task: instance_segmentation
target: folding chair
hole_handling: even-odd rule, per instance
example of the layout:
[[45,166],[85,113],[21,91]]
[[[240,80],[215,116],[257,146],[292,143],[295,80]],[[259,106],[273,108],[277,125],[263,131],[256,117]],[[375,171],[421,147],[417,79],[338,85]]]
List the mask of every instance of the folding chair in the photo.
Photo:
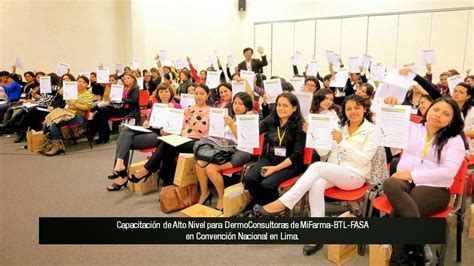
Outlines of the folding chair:
[[[85,121],[82,123],[76,122],[78,123],[73,123],[66,125],[60,127],[60,131],[61,129],[65,129],[68,131],[70,139],[73,143],[73,144],[77,144],[77,138],[74,133],[75,128],[76,129],[79,130],[81,127],[86,134],[87,136],[87,128],[86,124],[89,119],[90,115],[90,111],[87,111],[85,114]],[[92,145],[90,140],[88,139],[90,138],[86,138],[90,147],[90,149],[92,149]],[[64,155],[66,152],[67,151],[64,151]]]

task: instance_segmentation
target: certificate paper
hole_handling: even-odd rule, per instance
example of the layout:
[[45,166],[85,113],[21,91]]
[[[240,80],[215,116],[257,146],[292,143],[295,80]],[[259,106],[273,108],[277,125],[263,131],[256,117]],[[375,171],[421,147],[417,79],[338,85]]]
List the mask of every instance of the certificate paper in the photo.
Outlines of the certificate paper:
[[294,65],[298,65],[299,62],[301,57],[301,52],[297,51],[295,51],[293,56],[292,59],[292,64]]
[[303,117],[308,117],[306,116],[310,113],[311,103],[312,105],[313,94],[310,92],[300,92],[296,91],[294,94],[297,96],[300,106]]
[[122,75],[124,72],[124,64],[118,63],[116,65],[117,74],[120,75]]
[[334,65],[338,65],[339,63],[339,58],[340,58],[338,54],[337,54],[333,51],[326,51],[326,54],[328,62],[333,64]]
[[220,76],[221,72],[220,70],[218,71],[207,71],[206,85],[211,89],[213,88],[217,88],[220,83]]
[[232,97],[234,97],[237,93],[242,92],[246,92],[246,85],[245,81],[232,81]]
[[118,103],[122,102],[124,86],[123,85],[113,84],[112,84],[111,88],[110,97],[110,101],[113,102]]
[[367,69],[368,69],[372,61],[372,57],[370,55],[366,54],[364,54],[361,58],[361,62],[366,70]]
[[97,83],[105,83],[105,84],[109,83],[109,76],[110,72],[109,68],[97,68]]
[[277,96],[283,92],[282,90],[281,81],[280,79],[273,79],[271,80],[266,80],[264,81],[264,85],[265,93],[267,94],[268,98],[268,103],[275,103],[276,101]]
[[49,76],[42,76],[44,77],[40,77],[40,92],[41,94],[52,93],[51,82],[51,77]]
[[163,128],[168,125],[167,124],[169,115],[169,109],[167,105],[167,104],[158,103],[154,103],[152,109],[152,110],[149,121],[149,125],[153,128]]
[[232,69],[233,69],[234,65],[235,67],[235,62],[232,55],[228,55],[227,58],[227,63],[229,68]]
[[137,82],[138,87],[139,85],[139,90],[143,90],[144,88],[144,83],[143,85],[144,81],[144,78],[142,77],[138,77],[136,78]]
[[185,59],[178,59],[176,60],[175,61],[175,65],[178,70],[180,70],[186,67],[187,67],[187,63]]
[[194,95],[190,94],[186,94],[182,93],[184,94],[180,94],[180,104],[183,109],[185,109],[196,104]]
[[296,77],[294,78],[290,78],[290,82],[292,85],[295,91],[304,91],[305,78],[300,77]]
[[384,81],[385,77],[385,66],[382,64],[379,63],[377,64],[372,65],[370,70],[371,74],[373,80],[380,81]]
[[139,60],[135,59],[133,59],[131,64],[130,67],[131,70],[137,70],[139,66],[140,62]]
[[224,134],[225,124],[224,117],[226,114],[226,110],[228,109],[220,108],[211,108],[210,111],[210,121],[209,136],[215,137],[224,138]]
[[434,50],[423,50],[422,55],[423,62],[426,64],[436,64],[437,60],[436,54]]
[[63,99],[66,100],[77,100],[78,96],[77,82],[75,81],[67,81],[63,82]]
[[318,61],[312,60],[308,65],[308,69],[306,73],[307,76],[312,76],[316,77],[319,70],[320,65],[319,65]]
[[252,92],[254,89],[254,85],[255,73],[251,71],[249,71],[241,70],[240,73],[241,78],[242,78],[248,81],[250,85]]
[[362,64],[361,59],[358,57],[349,57],[348,62],[349,69],[349,73],[360,73],[360,67]]
[[396,85],[384,83],[379,86],[373,98],[380,99],[379,103],[383,103],[385,98],[390,96],[394,96],[397,97],[397,102],[401,103],[402,102],[403,102],[406,96],[408,89]]
[[237,131],[238,135],[237,137],[238,147],[245,148],[259,148],[259,115],[236,115]]
[[314,114],[308,114],[308,128],[306,136],[306,147],[317,149],[331,150],[332,146],[332,133],[334,123],[332,117],[328,115]]
[[[329,86],[332,87],[345,87],[347,80],[349,77],[349,73],[347,69],[346,68],[342,68],[336,73],[334,81],[332,79]],[[338,97],[337,95],[336,97]]]
[[411,107],[404,105],[397,105],[392,107],[388,106],[384,106],[380,107],[376,117],[376,126],[379,131],[379,144],[380,146],[404,149],[406,149],[408,145],[409,124],[411,111]]
[[69,65],[64,63],[58,62],[56,69],[56,73],[60,78],[63,75],[67,73],[69,66]]
[[181,135],[184,119],[184,110],[180,109],[173,108],[169,108],[169,112],[168,119],[164,128],[162,129],[168,133],[177,135]]

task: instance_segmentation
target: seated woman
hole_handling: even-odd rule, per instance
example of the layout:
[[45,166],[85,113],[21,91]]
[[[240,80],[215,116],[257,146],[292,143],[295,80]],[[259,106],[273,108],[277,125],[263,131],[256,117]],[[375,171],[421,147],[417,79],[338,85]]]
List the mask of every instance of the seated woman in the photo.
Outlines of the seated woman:
[[[212,194],[208,189],[208,180],[211,180],[215,187],[218,195],[218,201],[215,209],[222,210],[223,208],[224,186],[224,181],[220,171],[241,166],[250,161],[253,157],[253,148],[237,148],[236,152],[232,155],[231,160],[221,165],[209,164],[204,161],[197,161],[196,168],[196,172],[199,182],[201,190],[201,195],[199,201],[200,204],[212,199]],[[225,139],[231,139],[236,142],[237,128],[234,120],[236,115],[253,114],[253,101],[249,94],[245,92],[239,92],[234,97],[232,103],[232,107],[230,115],[224,117],[226,125],[225,128]]]
[[217,88],[217,94],[219,98],[214,104],[214,107],[219,108],[228,108],[231,106],[232,94],[232,88],[231,84],[227,83],[221,83]]
[[[436,213],[446,208],[450,200],[450,187],[457,172],[462,163],[465,153],[465,148],[460,134],[463,129],[464,124],[459,107],[454,100],[447,98],[438,98],[429,107],[420,124],[410,123],[408,147],[403,153],[397,167],[397,171],[383,183],[384,190],[392,207],[391,217],[425,217]],[[402,245],[393,245],[392,261],[396,263],[407,263],[408,246]],[[396,101],[386,99],[386,103],[395,105]]]
[[289,93],[281,93],[276,100],[276,106],[270,115],[260,122],[260,134],[265,134],[264,147],[265,147],[262,155],[256,163],[247,173],[244,177],[245,185],[253,197],[250,207],[256,203],[265,204],[278,198],[278,185],[283,182],[297,175],[302,171],[303,165],[303,158],[305,142],[305,133],[301,130],[304,122],[297,97],[293,94]]
[[49,124],[46,121],[43,125],[43,130],[44,134],[50,132],[52,140],[52,145],[49,151],[43,153],[48,156],[53,156],[59,153],[64,151],[65,149],[60,140],[61,134],[59,127],[75,123],[82,123],[86,121],[85,114],[87,112],[90,110],[92,104],[93,96],[88,90],[89,79],[84,76],[80,76],[77,81],[78,87],[78,96],[77,100],[67,100],[67,104],[65,108],[71,110],[75,112],[75,117],[70,120],[61,122],[57,124],[53,122]]
[[137,121],[139,121],[139,88],[135,77],[129,73],[124,73],[123,78],[124,87],[123,94],[122,103],[109,104],[105,106],[99,107],[93,118],[88,138],[93,139],[96,133],[99,132],[99,138],[95,143],[108,143],[110,136],[110,131],[108,121],[110,118],[132,116]]
[[[185,117],[181,134],[181,136],[190,138],[193,140],[176,147],[164,142],[162,142],[152,156],[143,167],[135,171],[128,180],[131,182],[136,183],[145,180],[160,168],[162,161],[164,166],[170,165],[166,160],[173,160],[181,153],[193,153],[193,147],[195,142],[200,138],[208,135],[209,127],[209,121],[210,107],[206,104],[209,96],[209,89],[206,85],[198,84],[195,90],[195,96],[196,104],[188,108],[185,112]],[[173,181],[172,176],[166,176],[162,175],[160,176],[164,181],[165,185],[171,184]],[[163,134],[168,134],[165,132],[160,132]]]
[[[162,142],[157,139],[161,134],[159,129],[150,128],[149,119],[151,114],[151,110],[147,113],[147,118],[143,124],[143,127],[150,129],[152,132],[147,133],[133,130],[125,126],[121,131],[116,144],[116,153],[114,170],[113,174],[108,176],[109,179],[116,179],[112,185],[106,188],[110,191],[115,191],[120,189],[126,185],[128,178],[127,165],[129,158],[129,150],[146,149],[156,147]],[[171,108],[182,108],[179,104],[174,101],[174,93],[169,84],[165,83],[161,83],[153,94],[155,97],[154,102],[167,104]]]
[[[371,114],[367,102],[357,95],[351,95],[346,98],[342,105],[343,113],[341,121],[341,131],[335,129],[332,133],[333,140],[333,145],[327,162],[319,162],[313,163],[299,179],[291,189],[278,199],[264,206],[256,205],[254,210],[266,216],[270,216],[281,215],[287,208],[292,209],[299,200],[304,196],[306,192],[309,192],[309,200],[311,217],[325,217],[325,208],[324,193],[325,189],[335,186],[344,190],[352,190],[357,189],[363,186],[370,173],[371,167],[371,160],[378,148],[378,142],[376,138],[376,126],[370,122]],[[312,255],[323,246],[319,244],[315,246],[308,245],[304,247],[304,255]]]

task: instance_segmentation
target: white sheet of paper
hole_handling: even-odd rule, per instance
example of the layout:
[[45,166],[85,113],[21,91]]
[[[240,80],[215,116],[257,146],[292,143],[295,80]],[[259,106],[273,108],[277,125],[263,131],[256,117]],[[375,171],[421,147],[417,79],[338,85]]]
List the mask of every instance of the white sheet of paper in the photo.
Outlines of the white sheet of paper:
[[138,87],[139,85],[139,90],[143,90],[144,88],[144,83],[143,85],[144,81],[144,78],[142,77],[138,77],[136,78],[137,82]]
[[436,64],[437,60],[436,54],[434,50],[423,50],[422,55],[422,57],[424,64]]
[[407,90],[414,84],[414,80],[413,80],[416,74],[413,71],[411,74],[407,75],[400,75],[398,71],[396,70],[388,70],[386,75],[385,78],[385,83],[396,86],[401,87]]
[[295,91],[302,91],[304,90],[305,78],[301,77],[293,77],[295,78],[290,78],[290,80],[289,80],[293,87]]
[[69,66],[70,65],[60,62],[58,62],[57,65],[56,70],[56,74],[60,77],[65,74],[67,73]]
[[206,84],[210,89],[217,88],[220,83],[220,75],[222,71],[220,70],[218,71],[207,71]]
[[31,102],[26,102],[21,106],[28,108],[34,107],[39,105],[38,104],[30,103]]
[[66,100],[77,100],[78,96],[77,81],[64,81],[63,84],[63,99]]
[[15,64],[14,64],[16,68],[23,68],[23,63],[18,56],[17,56],[15,60]]
[[110,100],[112,102],[118,103],[122,102],[124,86],[122,85],[117,84],[113,84],[111,85]]
[[184,111],[183,109],[169,108],[169,111],[168,120],[164,129],[167,133],[178,135],[181,135],[184,119]]
[[361,58],[361,62],[367,70],[369,68],[370,64],[372,61],[372,57],[370,55],[366,54],[364,54]]
[[312,103],[313,95],[311,92],[307,92],[295,91],[294,95],[295,94],[297,96],[300,106],[303,117],[307,117],[307,116],[310,112],[311,105]]
[[152,131],[141,126],[130,125],[128,124],[122,124],[125,126],[134,131],[142,132],[147,133],[151,133]]
[[333,51],[326,51],[326,54],[328,62],[331,63],[336,66],[339,64],[339,55],[337,54]]
[[308,69],[306,73],[307,76],[312,76],[316,77],[320,66],[318,61],[312,60],[308,65]]
[[51,82],[51,77],[49,76],[42,76],[44,77],[40,77],[40,92],[41,94],[52,93]]
[[349,77],[349,72],[346,68],[342,68],[336,73],[334,81],[332,79],[329,86],[332,87],[345,87],[347,80]]
[[373,64],[370,69],[371,75],[373,80],[380,81],[384,81],[385,77],[385,67],[383,64],[377,63],[379,64]]
[[252,115],[236,115],[237,133],[237,139],[238,147],[247,148],[259,148],[259,115],[256,114]]
[[295,51],[292,58],[292,64],[294,65],[298,65],[299,62],[301,57],[301,52],[297,51]]
[[100,69],[98,67],[97,70],[97,83],[105,83],[105,84],[109,83],[109,78],[110,72],[109,68],[104,67]]
[[242,92],[246,92],[245,81],[232,81],[232,97],[234,97],[237,93]]
[[188,68],[187,62],[186,59],[178,59],[176,60],[175,61],[175,65],[177,69],[182,69],[186,67]]
[[225,124],[224,117],[227,113],[227,109],[223,108],[211,108],[210,111],[210,115],[209,120],[210,118],[209,136],[224,138],[225,132]]
[[412,62],[411,63],[403,64],[402,67],[410,67],[413,71],[413,72],[417,73],[419,69],[417,65],[415,64],[417,63]]
[[255,73],[251,71],[241,70],[240,69],[240,74],[241,78],[242,78],[248,81],[250,85],[252,91],[254,91],[254,87]]
[[213,61],[211,57],[210,56],[206,58],[205,57],[203,64],[203,69],[207,69],[207,68],[211,67]]
[[383,101],[386,97],[393,96],[397,97],[397,102],[403,102],[406,96],[406,94],[408,90],[406,87],[401,87],[396,85],[384,83],[382,83],[376,91],[374,97],[375,98],[380,99],[379,102],[383,103]]
[[234,69],[235,63],[235,62],[232,55],[228,55],[227,58],[227,63],[229,67],[231,70],[232,72],[233,67]]
[[411,107],[406,105],[396,105],[392,107],[388,106],[380,106],[376,116],[376,126],[379,131],[379,145],[381,146],[395,148],[406,149],[408,145],[409,129],[409,124],[411,112]]
[[90,72],[81,72],[80,71],[79,76],[84,76],[88,78],[90,81]]
[[168,58],[168,56],[166,50],[160,50],[158,53],[160,61],[162,61],[162,62],[167,60]]
[[464,76],[460,75],[455,76],[449,77],[448,76],[447,82],[448,80],[448,85],[450,92],[451,95],[453,95],[454,91],[454,89],[459,83],[464,82]]
[[137,70],[139,66],[140,62],[138,59],[133,59],[131,63],[130,68],[132,70]]
[[320,149],[331,150],[332,146],[332,133],[334,123],[332,117],[328,115],[314,114],[309,114],[307,122],[308,126],[306,137],[306,147],[316,149]]
[[196,104],[195,100],[195,96],[191,94],[186,94],[182,93],[184,94],[180,94],[180,104],[183,109],[185,109]]
[[348,62],[349,69],[349,73],[360,73],[360,67],[362,64],[361,59],[358,57],[349,57]]
[[124,72],[124,64],[118,63],[116,65],[116,70],[118,71],[117,73],[118,75],[122,75]]
[[281,80],[279,79],[272,79],[270,80],[264,80],[264,87],[266,94],[268,97],[268,103],[275,103],[276,101],[277,96],[283,92],[282,89]]
[[169,109],[167,104],[158,103],[154,103],[152,109],[152,110],[149,121],[150,127],[157,128],[164,128],[167,124],[168,119],[169,115]]

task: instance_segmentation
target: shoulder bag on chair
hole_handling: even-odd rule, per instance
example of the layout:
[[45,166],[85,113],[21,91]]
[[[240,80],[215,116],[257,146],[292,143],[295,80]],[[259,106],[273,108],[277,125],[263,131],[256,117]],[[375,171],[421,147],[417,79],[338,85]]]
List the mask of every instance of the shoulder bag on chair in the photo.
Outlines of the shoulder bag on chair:
[[207,162],[207,164],[199,167],[205,167],[210,163],[214,164],[221,165],[229,161],[236,150],[235,146],[222,147],[214,141],[207,138],[202,138],[194,144],[193,150],[197,162],[199,160]]

